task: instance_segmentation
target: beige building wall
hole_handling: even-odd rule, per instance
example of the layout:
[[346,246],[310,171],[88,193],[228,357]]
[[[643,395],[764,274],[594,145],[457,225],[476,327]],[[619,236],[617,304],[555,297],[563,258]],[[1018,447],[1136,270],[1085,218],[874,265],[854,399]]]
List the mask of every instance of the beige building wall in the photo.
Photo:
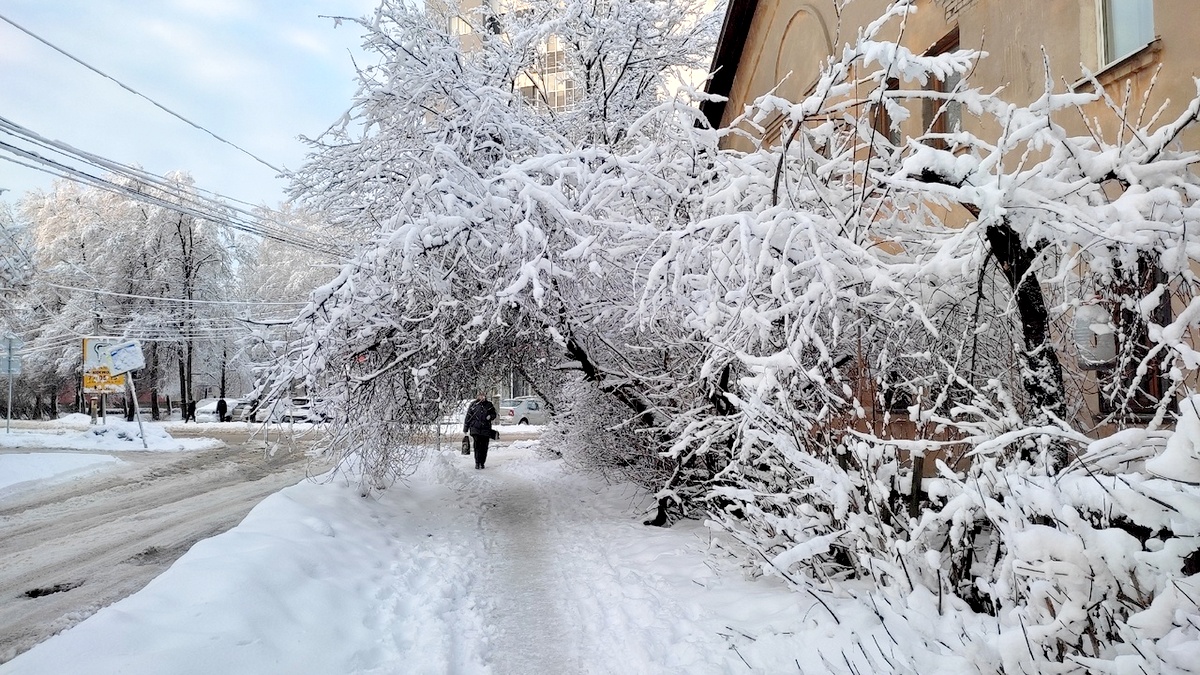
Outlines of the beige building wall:
[[[1123,102],[1126,82],[1132,86],[1134,110],[1144,105],[1148,116],[1168,99],[1167,117],[1178,115],[1197,90],[1192,78],[1200,74],[1200,0],[1153,0],[1154,40],[1146,48],[1108,64],[1102,54],[1101,5],[1104,0],[919,0],[917,13],[909,17],[902,38],[897,30],[889,35],[919,54],[928,51],[957,28],[960,47],[985,51],[990,55],[980,61],[969,83],[986,91],[1002,87],[1005,99],[1021,104],[1035,100],[1047,87],[1043,53],[1048,58],[1055,91],[1066,91],[1081,79],[1082,67],[1096,73],[1111,95]],[[745,43],[722,118],[723,127],[731,123],[751,101],[778,86],[778,93],[794,100],[803,96],[816,80],[822,62],[854,39],[858,28],[879,16],[887,0],[854,0],[837,15],[833,0],[759,0],[749,25],[740,27]],[[1100,116],[1108,130],[1115,129],[1115,121],[1097,104],[1087,112]],[[920,134],[921,112],[916,110],[906,134]],[[1063,117],[1062,123],[1081,134],[1084,130],[1078,118]],[[1194,131],[1186,137],[1191,146],[1200,145],[1200,132]],[[977,131],[978,121],[966,116],[963,125]],[[1157,74],[1157,82],[1150,92],[1150,81]],[[920,86],[901,83],[902,88]]]

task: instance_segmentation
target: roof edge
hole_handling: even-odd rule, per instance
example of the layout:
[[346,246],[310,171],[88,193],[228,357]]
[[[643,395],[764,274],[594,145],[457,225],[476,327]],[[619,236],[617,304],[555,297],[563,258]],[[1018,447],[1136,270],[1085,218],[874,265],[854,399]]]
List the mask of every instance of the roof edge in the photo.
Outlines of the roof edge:
[[[710,76],[705,88],[706,93],[728,98],[743,52],[750,25],[757,8],[758,0],[729,0],[710,69]],[[700,109],[713,129],[719,128],[724,114],[727,101],[701,101]]]

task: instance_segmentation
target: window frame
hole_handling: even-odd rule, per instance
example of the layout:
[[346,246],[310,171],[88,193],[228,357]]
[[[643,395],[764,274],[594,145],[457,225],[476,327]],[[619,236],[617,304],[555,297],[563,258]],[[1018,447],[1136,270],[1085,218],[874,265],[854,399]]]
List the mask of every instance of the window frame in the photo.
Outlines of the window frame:
[[[962,104],[957,101],[946,101],[927,98],[922,100],[922,120],[926,133],[935,134],[948,134],[962,129]],[[927,50],[926,55],[932,56],[960,50],[960,27],[956,26]],[[955,90],[961,83],[963,76],[958,75],[952,78],[943,79],[931,78],[925,87],[926,91],[948,93]],[[928,145],[940,149],[948,149],[949,144],[943,139],[931,139]]]
[[1142,36],[1135,36],[1135,42],[1132,47],[1121,49],[1119,54],[1114,46],[1115,40],[1109,40],[1114,33],[1110,30],[1111,16],[1116,13],[1110,10],[1110,3],[1123,0],[1096,0],[1097,41],[1097,51],[1099,55],[1099,69],[1103,70],[1126,59],[1142,50],[1155,41],[1157,36],[1154,19],[1154,0],[1127,0],[1131,2],[1140,3],[1148,13],[1149,34]]
[[875,132],[887,139],[891,145],[898,146],[901,139],[901,131],[893,127],[891,116],[886,107],[887,92],[896,92],[900,90],[900,80],[896,78],[890,78],[883,84],[884,93],[880,100],[871,111],[870,123]]

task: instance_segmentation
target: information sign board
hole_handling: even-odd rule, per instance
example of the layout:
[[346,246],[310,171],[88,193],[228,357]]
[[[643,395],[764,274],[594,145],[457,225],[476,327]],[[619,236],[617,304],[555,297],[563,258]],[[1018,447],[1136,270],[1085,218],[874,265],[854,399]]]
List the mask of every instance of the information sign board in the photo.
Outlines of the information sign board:
[[122,343],[121,339],[108,337],[88,337],[83,339],[83,390],[85,394],[119,394],[125,390],[126,375],[114,373],[111,348]]
[[137,341],[131,340],[111,346],[109,350],[112,373],[125,373],[143,368],[145,364],[140,345]]

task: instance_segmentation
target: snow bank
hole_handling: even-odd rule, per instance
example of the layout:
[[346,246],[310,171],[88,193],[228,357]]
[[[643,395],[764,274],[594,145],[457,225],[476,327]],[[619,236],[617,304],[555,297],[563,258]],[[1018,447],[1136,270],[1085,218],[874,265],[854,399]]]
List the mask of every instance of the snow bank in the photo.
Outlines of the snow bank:
[[21,453],[19,454],[0,454],[0,499],[11,489],[16,489],[24,483],[38,482],[43,484],[59,482],[75,477],[98,471],[120,464],[121,460],[109,455],[62,453]]
[[161,424],[143,423],[147,447],[143,447],[141,433],[137,423],[111,419],[105,424],[92,425],[88,416],[80,414],[72,414],[54,422],[38,424],[32,427],[14,428],[11,433],[0,434],[0,448],[126,451],[153,451],[166,452],[207,450],[225,446],[221,440],[208,438],[174,439]]

